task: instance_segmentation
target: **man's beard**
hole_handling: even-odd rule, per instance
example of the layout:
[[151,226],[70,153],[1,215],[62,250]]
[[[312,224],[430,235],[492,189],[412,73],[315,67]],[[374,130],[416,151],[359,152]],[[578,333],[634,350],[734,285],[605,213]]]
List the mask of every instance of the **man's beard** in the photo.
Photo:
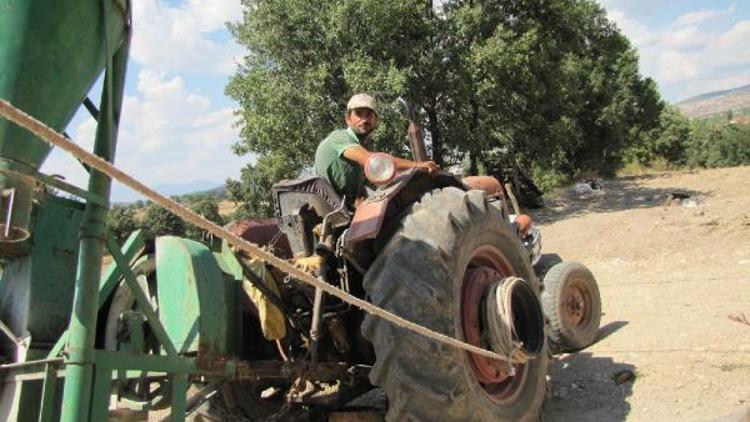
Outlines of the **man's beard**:
[[365,129],[353,128],[353,130],[357,136],[360,141],[363,142],[367,141],[370,137],[375,128],[371,126],[369,128]]

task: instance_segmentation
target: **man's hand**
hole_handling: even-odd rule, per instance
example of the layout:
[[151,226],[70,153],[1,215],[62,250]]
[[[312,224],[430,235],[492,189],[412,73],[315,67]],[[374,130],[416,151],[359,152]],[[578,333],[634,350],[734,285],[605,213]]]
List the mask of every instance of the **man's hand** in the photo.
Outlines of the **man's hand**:
[[428,161],[424,162],[418,162],[416,166],[416,167],[426,169],[429,175],[434,176],[439,170],[439,166],[433,161]]

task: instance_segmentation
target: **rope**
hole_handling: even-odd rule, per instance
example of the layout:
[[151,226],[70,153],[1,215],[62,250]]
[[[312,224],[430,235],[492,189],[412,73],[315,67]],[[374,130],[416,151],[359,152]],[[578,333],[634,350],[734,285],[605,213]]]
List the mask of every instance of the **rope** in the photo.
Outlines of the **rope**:
[[45,141],[64,150],[85,163],[145,196],[155,203],[167,209],[188,222],[226,241],[234,247],[275,267],[296,279],[308,284],[380,318],[441,343],[492,359],[505,360],[507,357],[458,340],[414,323],[347,293],[321,280],[213,223],[170,199],[161,195],[105,160],[83,149],[33,117],[16,108],[5,100],[0,99],[0,115],[33,133]]
[[[498,350],[504,353],[512,370],[512,364],[522,364],[535,357],[524,348],[523,342],[518,339],[514,335],[512,308],[512,290],[520,283],[526,283],[523,279],[516,277],[507,277],[502,283],[493,287],[488,298],[491,301],[487,317],[487,322],[490,327],[490,331],[495,335],[489,335],[493,349]],[[496,318],[498,314],[501,318]]]

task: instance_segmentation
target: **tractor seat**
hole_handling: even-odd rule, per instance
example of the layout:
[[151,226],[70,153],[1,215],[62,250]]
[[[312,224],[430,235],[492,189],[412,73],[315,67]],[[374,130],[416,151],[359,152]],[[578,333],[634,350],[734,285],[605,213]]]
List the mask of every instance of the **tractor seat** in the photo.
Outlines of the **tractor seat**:
[[274,202],[275,213],[279,217],[293,213],[303,205],[307,204],[316,211],[319,216],[323,216],[340,206],[342,201],[341,197],[335,190],[328,181],[321,177],[316,176],[298,180],[284,180],[277,183],[272,186],[272,195]]

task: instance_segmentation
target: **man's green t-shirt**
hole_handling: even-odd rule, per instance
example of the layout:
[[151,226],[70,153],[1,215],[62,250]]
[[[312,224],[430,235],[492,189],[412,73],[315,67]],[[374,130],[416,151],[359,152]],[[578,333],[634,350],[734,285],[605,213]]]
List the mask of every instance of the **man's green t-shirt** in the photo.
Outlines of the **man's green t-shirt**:
[[360,145],[358,138],[351,128],[333,131],[318,146],[315,157],[315,171],[317,175],[326,178],[338,193],[347,197],[347,203],[352,204],[359,193],[364,183],[364,175],[362,167],[358,164],[345,158],[343,154],[347,148]]

